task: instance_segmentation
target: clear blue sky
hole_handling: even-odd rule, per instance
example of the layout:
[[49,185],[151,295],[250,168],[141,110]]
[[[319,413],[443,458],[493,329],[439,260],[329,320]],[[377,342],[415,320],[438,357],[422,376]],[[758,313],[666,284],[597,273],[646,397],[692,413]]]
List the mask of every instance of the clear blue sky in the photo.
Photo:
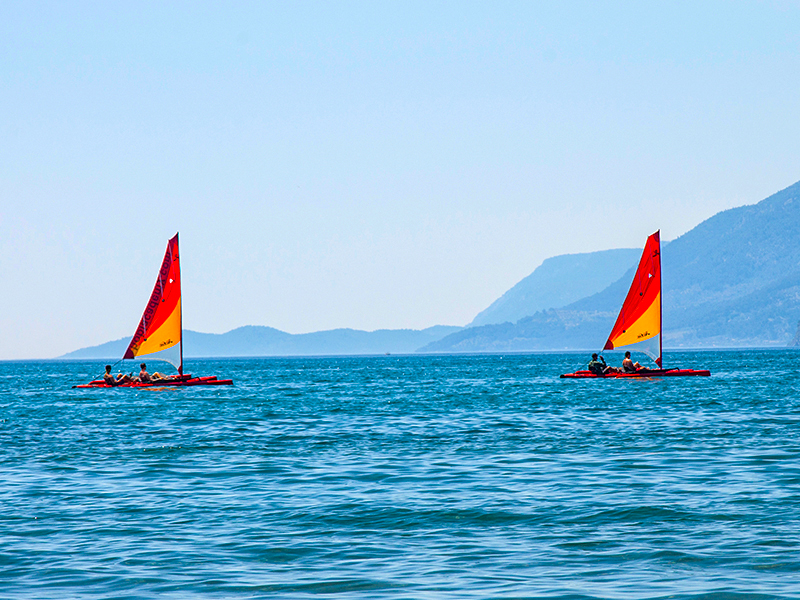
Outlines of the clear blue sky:
[[269,325],[294,333],[339,327],[369,329],[464,324],[550,255],[640,245],[656,228],[671,240],[721,209],[758,201],[800,179],[800,5],[787,2],[649,3],[520,2],[207,3],[195,2],[0,2],[0,359],[56,356],[74,349],[133,334],[149,294],[169,236],[181,232],[185,328],[219,333],[244,324]]

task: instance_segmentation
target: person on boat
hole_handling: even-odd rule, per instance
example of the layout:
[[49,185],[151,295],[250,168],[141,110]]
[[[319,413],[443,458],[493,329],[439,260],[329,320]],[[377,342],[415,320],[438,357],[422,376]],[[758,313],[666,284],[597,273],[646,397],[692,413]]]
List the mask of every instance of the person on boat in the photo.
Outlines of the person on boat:
[[588,370],[597,375],[602,375],[606,374],[610,372],[614,372],[617,370],[607,365],[603,357],[598,355],[597,353],[592,353],[592,360],[588,364]]
[[155,372],[151,375],[147,372],[146,367],[146,363],[140,363],[141,370],[139,375],[138,380],[143,383],[150,383],[156,381],[170,379],[171,377],[162,374],[158,372]]
[[638,362],[634,363],[631,358],[631,354],[630,351],[626,351],[625,356],[622,363],[622,368],[623,372],[628,373],[634,373],[641,369],[642,365]]
[[151,375],[147,372],[145,363],[141,363],[140,367],[141,370],[138,377],[139,381],[143,383],[148,383],[152,381]]
[[105,365],[105,371],[106,371],[103,377],[104,382],[109,385],[114,386],[120,385],[124,383],[130,383],[134,380],[128,375],[124,375],[120,372],[116,378],[111,374],[111,365]]

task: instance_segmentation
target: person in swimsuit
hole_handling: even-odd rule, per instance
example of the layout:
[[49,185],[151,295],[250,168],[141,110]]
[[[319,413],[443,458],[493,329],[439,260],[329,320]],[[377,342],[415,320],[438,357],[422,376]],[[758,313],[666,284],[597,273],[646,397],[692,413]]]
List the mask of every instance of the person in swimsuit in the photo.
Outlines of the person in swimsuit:
[[643,367],[638,362],[634,363],[631,358],[631,354],[630,351],[626,351],[624,359],[622,363],[622,368],[623,372],[628,373],[634,373]]
[[141,370],[139,375],[138,380],[144,383],[148,383],[163,380],[171,379],[171,377],[165,375],[158,372],[155,372],[151,375],[147,372],[146,367],[146,363],[140,363]]
[[134,381],[130,376],[121,373],[115,378],[111,373],[111,365],[105,365],[105,373],[103,379],[105,383],[112,386],[116,386],[125,383],[130,383]]
[[142,362],[140,366],[141,370],[138,377],[140,382],[144,383],[148,383],[152,381],[152,379],[146,369],[146,364]]

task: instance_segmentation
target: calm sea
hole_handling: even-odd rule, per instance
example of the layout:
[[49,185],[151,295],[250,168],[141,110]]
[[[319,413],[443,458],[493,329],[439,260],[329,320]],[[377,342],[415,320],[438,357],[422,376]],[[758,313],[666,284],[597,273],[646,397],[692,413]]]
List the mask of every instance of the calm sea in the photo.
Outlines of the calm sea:
[[584,366],[586,357],[574,354],[256,359],[190,361],[188,371],[235,378],[234,387],[130,390],[70,389],[102,372],[101,362],[0,362],[0,598],[470,598],[800,598],[800,351],[668,352],[666,365],[712,369],[712,378],[585,381],[559,380],[558,374]]

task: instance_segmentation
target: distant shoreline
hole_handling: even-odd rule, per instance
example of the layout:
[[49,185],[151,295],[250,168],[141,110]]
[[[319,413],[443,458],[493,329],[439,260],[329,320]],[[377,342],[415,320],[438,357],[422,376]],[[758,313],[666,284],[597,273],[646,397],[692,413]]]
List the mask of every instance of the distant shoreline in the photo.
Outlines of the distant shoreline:
[[[596,348],[567,349],[515,351],[441,352],[381,353],[353,354],[333,354],[273,355],[209,356],[185,356],[185,360],[198,361],[214,360],[221,361],[251,359],[305,359],[350,358],[402,358],[486,356],[506,355],[510,356],[563,354],[564,355],[576,355],[597,352]],[[713,352],[770,351],[781,351],[800,352],[800,346],[766,346],[716,347],[700,347],[692,348],[686,347],[664,348],[664,353]],[[66,357],[14,359],[0,359],[0,363],[64,363],[108,361],[119,361],[120,357],[87,357],[86,358]],[[159,360],[148,357],[139,357],[131,360],[148,361],[146,360]],[[624,354],[623,350],[608,351],[603,354]]]

